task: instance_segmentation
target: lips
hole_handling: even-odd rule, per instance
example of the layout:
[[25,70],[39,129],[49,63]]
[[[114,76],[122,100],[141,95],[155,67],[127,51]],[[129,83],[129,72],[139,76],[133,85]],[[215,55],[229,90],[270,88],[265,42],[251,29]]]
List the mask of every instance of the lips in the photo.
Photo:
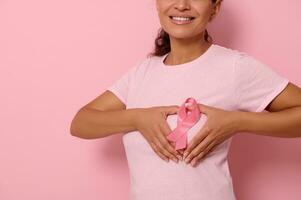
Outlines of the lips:
[[170,19],[174,18],[172,17],[177,17],[190,18],[191,20],[195,19],[195,17],[189,16],[178,16],[174,15],[176,16],[169,16]]
[[185,25],[193,23],[193,22],[195,18],[196,17],[184,17],[187,19],[183,19],[183,17],[177,17],[169,16],[169,19],[170,17],[172,23],[178,25]]

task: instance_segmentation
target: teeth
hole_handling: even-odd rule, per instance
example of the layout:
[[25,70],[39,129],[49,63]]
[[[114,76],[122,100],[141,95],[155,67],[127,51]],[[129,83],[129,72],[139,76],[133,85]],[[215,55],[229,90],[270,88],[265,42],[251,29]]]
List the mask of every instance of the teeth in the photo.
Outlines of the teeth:
[[172,19],[177,20],[184,21],[188,21],[192,19],[193,18],[185,17],[173,17],[172,15]]

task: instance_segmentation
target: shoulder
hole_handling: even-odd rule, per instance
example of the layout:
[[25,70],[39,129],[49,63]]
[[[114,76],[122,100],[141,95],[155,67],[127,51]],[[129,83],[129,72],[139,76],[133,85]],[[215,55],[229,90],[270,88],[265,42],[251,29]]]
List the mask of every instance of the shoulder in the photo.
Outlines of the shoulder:
[[138,80],[144,79],[145,77],[152,68],[152,62],[153,62],[158,58],[160,58],[156,56],[154,57],[150,57],[144,56],[146,57],[141,57],[136,60],[133,65],[129,70],[129,74],[130,74]]
[[231,59],[235,61],[239,59],[240,57],[245,56],[248,54],[242,51],[237,49],[233,49],[229,47],[224,46],[216,44],[215,45],[215,50],[214,48],[215,56],[216,56],[220,58]]
[[217,55],[220,59],[222,58],[226,59],[226,58],[230,59],[233,63],[235,68],[235,70],[242,70],[242,71],[246,70],[265,69],[269,67],[262,61],[247,53],[243,51],[226,47],[218,45],[216,45],[216,57]]
[[146,69],[148,65],[148,58],[144,58],[144,57],[142,58],[138,58],[134,63],[129,69],[129,72],[136,74],[140,73]]
[[138,59],[137,64],[136,62],[136,66],[140,72],[145,74],[145,73],[150,71],[154,69],[156,66],[160,65],[161,60],[163,56],[156,56],[146,55],[145,57]]

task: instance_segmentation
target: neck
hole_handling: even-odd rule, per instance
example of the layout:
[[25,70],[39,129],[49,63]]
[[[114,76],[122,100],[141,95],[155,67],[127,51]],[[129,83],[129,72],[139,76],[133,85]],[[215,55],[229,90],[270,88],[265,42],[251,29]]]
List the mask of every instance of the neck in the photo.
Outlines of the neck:
[[[190,38],[185,38],[185,39],[170,37],[170,40],[171,50],[165,60],[165,64],[170,65],[176,65],[192,61],[204,53],[210,47],[211,43],[208,42],[204,39],[200,39],[199,35],[198,37]],[[201,38],[204,38],[203,33]]]

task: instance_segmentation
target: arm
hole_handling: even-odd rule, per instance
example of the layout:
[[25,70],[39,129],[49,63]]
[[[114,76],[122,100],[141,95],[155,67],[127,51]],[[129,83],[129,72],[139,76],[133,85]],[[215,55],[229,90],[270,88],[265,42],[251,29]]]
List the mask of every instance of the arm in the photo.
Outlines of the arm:
[[127,132],[135,130],[133,122],[134,116],[137,109],[125,109],[125,105],[113,94],[109,91],[105,91],[105,92],[85,106],[80,109],[76,114],[71,123],[70,130],[71,135],[81,138],[88,139],[92,139],[105,137],[114,134],[122,132]]
[[91,108],[82,108],[75,116],[72,121],[70,131],[73,136],[79,137],[85,139],[91,139],[107,137],[107,136],[123,132],[129,132],[135,130],[134,126],[133,121],[134,114],[136,109],[119,110],[115,110],[103,111]]
[[253,133],[258,134],[271,136],[278,137],[284,137],[288,138],[297,137],[301,137],[301,89],[295,85],[290,82],[287,87],[268,105],[267,110],[271,112],[261,113],[238,111],[238,115],[239,123],[238,131],[244,131]]
[[[199,104],[201,111],[207,115],[207,120],[201,129],[192,139],[189,143],[184,153],[184,159],[187,164],[190,163],[194,166],[206,155],[211,152],[220,144],[232,136],[236,133],[245,131],[257,134],[266,135],[277,137],[284,137],[288,138],[297,137],[301,137],[301,89],[289,82],[284,90],[275,97],[265,109],[273,113],[261,113],[242,110],[239,109],[234,111],[226,111],[222,109],[219,109],[205,105]],[[246,103],[242,108],[250,109]],[[258,96],[261,101],[265,99]],[[246,101],[249,102],[254,101],[254,99]]]

